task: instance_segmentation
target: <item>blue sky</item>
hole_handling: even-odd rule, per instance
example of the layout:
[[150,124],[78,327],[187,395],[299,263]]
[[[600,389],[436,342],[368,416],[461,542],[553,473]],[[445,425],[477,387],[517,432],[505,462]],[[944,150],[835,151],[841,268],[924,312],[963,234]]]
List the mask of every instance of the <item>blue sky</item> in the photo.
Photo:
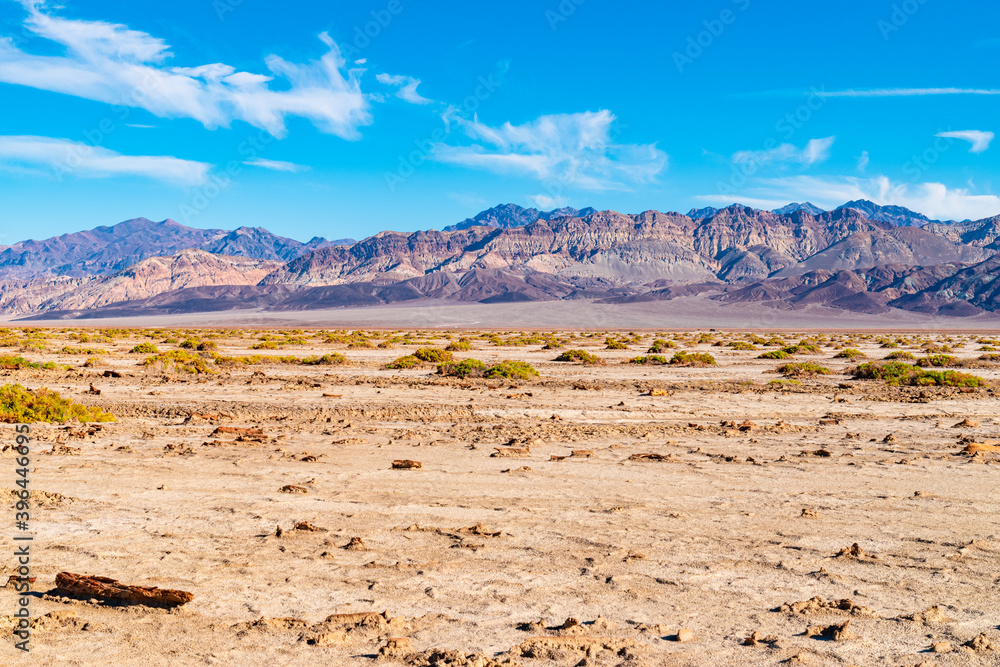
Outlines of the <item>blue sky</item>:
[[943,220],[1000,215],[997,146],[991,145],[997,122],[1000,8],[991,3],[934,0],[768,3],[758,0],[664,3],[593,0],[468,2],[412,0],[277,3],[260,0],[177,0],[166,4],[115,0],[0,0],[0,245],[109,224],[134,217],[171,218],[196,227],[262,226],[291,237],[363,238],[379,231],[441,228],[503,201],[548,208],[565,205],[634,212],[744,203],[769,209],[796,200],[831,208],[855,197],[902,205]]

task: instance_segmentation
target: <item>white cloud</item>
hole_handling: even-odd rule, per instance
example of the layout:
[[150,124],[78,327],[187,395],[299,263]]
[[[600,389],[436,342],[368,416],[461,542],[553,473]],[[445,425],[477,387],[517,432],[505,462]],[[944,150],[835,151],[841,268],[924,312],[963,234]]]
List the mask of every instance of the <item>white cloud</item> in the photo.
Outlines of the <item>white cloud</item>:
[[803,149],[799,149],[791,144],[782,144],[772,149],[759,151],[741,151],[736,153],[731,157],[734,164],[753,164],[759,166],[774,163],[795,163],[805,166],[809,166],[826,161],[829,157],[835,136],[810,140]]
[[851,89],[839,91],[818,91],[817,95],[825,97],[899,97],[953,95],[982,95],[991,96],[1000,95],[1000,89],[938,88],[897,88],[895,89],[873,89],[861,90]]
[[862,151],[862,154],[858,157],[857,169],[859,173],[864,173],[869,165],[870,163],[870,159],[868,151]]
[[567,206],[567,200],[562,197],[554,197],[544,194],[540,194],[536,195],[530,196],[528,198],[533,204],[536,207],[543,211],[550,211]]
[[422,105],[430,104],[432,100],[422,97],[417,91],[417,87],[423,82],[419,79],[402,75],[392,75],[381,73],[375,77],[379,82],[386,85],[400,87],[395,96],[413,104]]
[[283,161],[270,160],[262,158],[253,158],[242,163],[248,166],[258,167],[274,171],[293,173],[297,173],[309,170],[309,166],[299,165],[294,163]]
[[68,140],[34,136],[0,136],[0,165],[6,168],[24,168],[31,169],[41,167],[50,169],[60,178],[66,175],[85,177],[139,176],[184,185],[198,185],[205,182],[212,165],[168,156],[135,156],[125,155],[106,149]]
[[653,182],[667,165],[668,156],[654,144],[640,145],[615,143],[620,130],[615,117],[609,110],[573,114],[547,115],[522,125],[513,125],[509,122],[499,127],[491,127],[475,119],[470,121],[453,114],[445,118],[458,123],[473,143],[467,146],[434,144],[431,157],[440,161],[493,172],[526,175],[555,186],[565,185],[588,190],[626,190],[632,185]]
[[[319,36],[329,51],[318,60],[302,64],[291,63],[273,54],[265,59],[269,75],[244,72],[220,63],[189,67],[171,67],[166,64],[173,56],[164,40],[119,24],[61,18],[45,13],[42,0],[21,0],[29,14],[24,25],[24,30],[65,48],[62,55],[32,55],[18,48],[10,38],[0,38],[0,81],[127,107],[141,108],[163,118],[193,118],[208,128],[227,127],[235,120],[241,120],[281,138],[286,134],[285,117],[296,116],[308,119],[321,131],[348,139],[358,138],[358,127],[372,123],[367,99],[361,92],[359,82],[360,70],[342,71],[346,65],[337,46],[325,32]],[[274,79],[284,79],[276,91],[269,86]]]
[[761,208],[775,208],[793,201],[810,201],[823,208],[832,209],[852,200],[867,199],[881,205],[899,205],[921,213],[932,219],[947,220],[982,219],[1000,214],[1000,196],[974,194],[966,188],[950,188],[940,183],[897,183],[885,176],[867,178],[844,176],[819,177],[797,176],[788,178],[763,179],[740,194],[706,195],[695,197],[701,201],[714,204],[730,204],[736,201]]
[[993,132],[980,131],[976,130],[968,130],[966,131],[957,131],[943,132],[936,135],[937,137],[946,138],[952,138],[967,141],[972,144],[970,151],[972,153],[981,153],[988,149],[995,136]]

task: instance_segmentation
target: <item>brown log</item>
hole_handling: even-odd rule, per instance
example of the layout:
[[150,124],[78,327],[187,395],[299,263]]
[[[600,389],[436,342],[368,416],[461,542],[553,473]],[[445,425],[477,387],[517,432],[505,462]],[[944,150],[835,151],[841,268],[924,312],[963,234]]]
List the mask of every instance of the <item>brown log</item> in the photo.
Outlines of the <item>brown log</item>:
[[128,585],[109,578],[61,572],[56,577],[56,586],[61,591],[77,597],[85,597],[119,601],[133,602],[143,604],[182,605],[194,600],[193,594],[183,591]]

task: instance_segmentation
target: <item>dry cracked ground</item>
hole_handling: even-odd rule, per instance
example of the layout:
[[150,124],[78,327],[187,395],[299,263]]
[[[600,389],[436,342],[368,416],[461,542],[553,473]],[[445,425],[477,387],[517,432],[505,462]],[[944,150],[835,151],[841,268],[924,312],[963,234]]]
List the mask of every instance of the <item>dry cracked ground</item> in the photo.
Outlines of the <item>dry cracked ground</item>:
[[[118,331],[8,330],[5,354],[59,364],[55,370],[6,368],[0,382],[43,387],[118,416],[114,424],[35,424],[31,479],[34,531],[31,654],[25,656],[3,641],[0,663],[23,665],[450,665],[594,665],[1000,665],[999,396],[994,388],[894,387],[844,374],[863,359],[834,358],[848,346],[876,359],[907,350],[919,359],[947,346],[967,371],[996,382],[996,362],[979,359],[997,342],[982,334],[780,333],[787,346],[809,337],[818,348],[782,361],[758,357],[781,346],[771,333],[610,333],[630,349],[607,349],[608,333],[540,332]],[[541,375],[527,380],[437,375],[433,363],[396,371],[385,365],[420,348],[441,349],[462,337],[471,345],[455,359],[528,361]],[[58,572],[110,577],[126,583],[189,591],[195,599],[181,607],[161,608],[68,596],[54,586]],[[142,342],[173,351],[186,339],[204,344],[207,373],[186,373],[129,351]],[[215,364],[211,354],[307,356],[334,352],[347,356],[347,365]],[[716,366],[629,364],[658,338],[668,341],[663,357],[682,351],[712,353]],[[831,373],[787,379],[774,370],[786,362],[814,362]],[[9,638],[18,594],[9,586],[0,590],[0,625]],[[7,507],[2,576],[14,574],[12,498]],[[552,361],[566,349],[585,349],[605,363],[594,366]],[[5,450],[0,488],[14,489],[14,454]],[[3,425],[3,444],[13,443],[13,425]]]

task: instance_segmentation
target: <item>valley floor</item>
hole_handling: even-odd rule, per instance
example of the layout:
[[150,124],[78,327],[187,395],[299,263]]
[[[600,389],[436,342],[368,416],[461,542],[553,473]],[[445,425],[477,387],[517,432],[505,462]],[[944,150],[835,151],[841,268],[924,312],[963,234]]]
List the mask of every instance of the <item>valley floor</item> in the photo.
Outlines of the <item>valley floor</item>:
[[[31,610],[39,620],[28,658],[0,642],[0,663],[22,665],[239,665],[243,667],[293,665],[624,665],[1000,665],[1000,498],[1000,454],[964,454],[966,443],[1000,438],[996,389],[893,388],[843,375],[852,362],[832,357],[848,343],[875,360],[887,354],[874,335],[827,335],[820,353],[795,358],[828,366],[832,375],[773,383],[777,361],[756,358],[761,353],[681,339],[677,349],[711,353],[717,367],[639,366],[626,361],[645,352],[653,336],[632,336],[629,350],[604,350],[604,337],[573,336],[565,347],[584,347],[607,363],[593,367],[559,363],[537,343],[501,348],[471,333],[472,349],[455,357],[530,362],[542,375],[531,381],[440,377],[432,367],[386,371],[385,364],[416,349],[397,342],[390,350],[314,341],[278,352],[252,351],[260,332],[154,332],[150,340],[198,334],[216,341],[221,355],[344,353],[349,366],[237,366],[206,375],[163,374],[128,350],[146,338],[128,332],[101,344],[72,342],[65,331],[48,330],[47,350],[23,356],[73,366],[72,371],[2,370],[1,382],[48,388],[118,415],[118,422],[93,426],[35,425],[32,469],[35,589]],[[172,611],[68,598],[52,590],[61,571],[111,577],[127,583],[190,591],[195,600]],[[906,334],[900,348],[920,356],[923,340],[955,346],[958,357],[975,360],[978,336],[948,336],[925,332]],[[15,458],[8,449],[0,460],[0,489],[14,489]],[[0,588],[0,625],[9,629],[18,594]],[[61,347],[106,348],[92,369]],[[440,348],[449,342],[442,334],[424,332],[409,342]],[[808,628],[849,623],[847,629],[807,637]],[[17,561],[6,548],[0,575],[14,574]],[[9,548],[14,508],[10,500],[3,541]],[[1000,371],[985,363],[976,373],[996,382]],[[392,469],[396,460],[420,461],[420,469]],[[13,426],[2,427],[2,445],[14,442]],[[383,615],[328,619],[331,615],[367,612]],[[242,434],[221,427],[259,429],[263,435]],[[478,310],[499,324],[499,308]],[[744,339],[740,334],[718,334],[720,342]],[[690,629],[691,641],[676,641],[680,629]]]

